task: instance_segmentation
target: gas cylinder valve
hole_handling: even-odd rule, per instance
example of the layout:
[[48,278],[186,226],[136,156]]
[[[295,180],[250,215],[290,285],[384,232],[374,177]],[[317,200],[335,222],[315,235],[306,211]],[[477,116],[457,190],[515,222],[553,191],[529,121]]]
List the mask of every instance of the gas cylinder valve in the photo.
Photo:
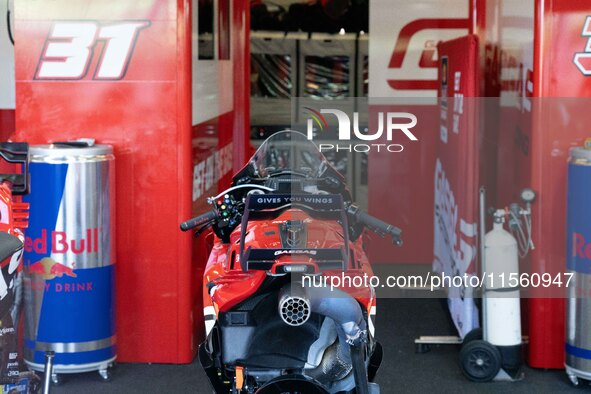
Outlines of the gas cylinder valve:
[[511,234],[515,237],[517,241],[520,259],[526,257],[530,250],[534,250],[535,248],[531,235],[532,231],[532,214],[531,205],[534,201],[536,197],[536,193],[531,188],[524,188],[520,194],[522,202],[525,203],[525,208],[516,202],[509,205],[509,207],[504,209],[490,209],[489,212],[493,215],[494,223],[504,224],[506,216],[508,219],[508,227]]

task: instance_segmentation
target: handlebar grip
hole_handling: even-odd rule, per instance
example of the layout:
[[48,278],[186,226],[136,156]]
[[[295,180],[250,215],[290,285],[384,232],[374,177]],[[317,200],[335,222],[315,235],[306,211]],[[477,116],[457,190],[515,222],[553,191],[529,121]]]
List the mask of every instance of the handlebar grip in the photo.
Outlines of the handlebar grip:
[[370,215],[367,213],[362,211],[355,206],[352,210],[350,207],[349,211],[359,223],[360,223],[383,236],[384,235],[390,235],[396,245],[401,246],[403,242],[401,236],[402,238],[402,230],[397,227],[387,223]]
[[186,221],[180,224],[180,229],[184,232],[188,231],[213,220],[218,218],[217,212],[213,210]]

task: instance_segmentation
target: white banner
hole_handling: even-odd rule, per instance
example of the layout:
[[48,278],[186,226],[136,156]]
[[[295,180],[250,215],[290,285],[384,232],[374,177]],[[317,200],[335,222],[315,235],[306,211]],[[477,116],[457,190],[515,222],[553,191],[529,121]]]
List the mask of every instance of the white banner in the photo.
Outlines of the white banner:
[[439,41],[445,41],[468,34],[469,0],[370,0],[369,81],[369,96],[374,98],[387,97],[416,98],[420,97],[437,98],[437,55],[436,46]]
[[[437,158],[435,174],[435,210],[434,223],[435,235],[433,271],[440,274],[463,277],[474,274],[469,272],[470,265],[474,263],[476,258],[477,223],[466,222],[460,215],[454,193],[447,178],[441,161]],[[479,327],[478,311],[473,301],[473,289],[468,286],[451,286],[447,287],[448,295],[448,304],[451,316],[459,334],[462,338],[473,329]]]
[[[233,81],[233,64],[231,59],[219,59],[219,34],[206,34],[199,36],[198,27],[199,15],[199,4],[198,0],[192,0],[193,12],[192,35],[192,125],[200,124],[233,110],[233,96],[234,92]],[[219,26],[218,22],[219,14],[218,2],[216,0],[213,15],[213,31],[218,32]],[[199,49],[210,49],[212,59],[206,60],[199,59]],[[233,24],[229,22],[227,34],[231,34]],[[229,45],[236,45],[232,40]]]
[[[15,75],[14,52],[14,47],[11,41],[11,36],[14,31],[14,4],[13,0],[7,1],[0,1],[0,109],[15,109]],[[10,29],[9,31],[8,14],[10,13]]]

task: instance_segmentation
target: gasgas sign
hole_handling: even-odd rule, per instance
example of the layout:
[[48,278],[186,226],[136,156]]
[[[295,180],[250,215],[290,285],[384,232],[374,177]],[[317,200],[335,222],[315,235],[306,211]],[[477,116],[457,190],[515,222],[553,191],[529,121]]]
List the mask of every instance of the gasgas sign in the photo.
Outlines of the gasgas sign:
[[[403,0],[372,0],[370,4],[370,23],[371,39],[369,43],[369,96],[374,97],[437,98],[437,42],[449,40],[469,34],[469,0],[417,0],[410,2]],[[396,9],[396,18],[391,17],[391,9]]]

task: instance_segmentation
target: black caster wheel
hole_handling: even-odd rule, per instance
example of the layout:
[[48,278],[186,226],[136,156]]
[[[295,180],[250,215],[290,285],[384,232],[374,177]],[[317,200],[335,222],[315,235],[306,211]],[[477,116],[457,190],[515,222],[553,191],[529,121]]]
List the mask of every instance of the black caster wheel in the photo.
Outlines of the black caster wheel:
[[54,373],[52,373],[51,377],[51,381],[53,385],[58,386],[62,385],[64,381],[62,376],[58,374]]
[[104,382],[108,382],[112,380],[112,369],[111,367],[107,367],[109,368],[101,369],[98,372],[101,378]]
[[463,339],[462,345],[465,345],[470,342],[476,340],[482,340],[483,338],[483,333],[481,328],[476,328],[467,333]]
[[499,351],[496,347],[485,341],[476,339],[471,341],[463,346],[460,352],[460,364],[463,374],[470,380],[476,382],[487,382],[492,380],[497,374],[501,367],[501,356]]

